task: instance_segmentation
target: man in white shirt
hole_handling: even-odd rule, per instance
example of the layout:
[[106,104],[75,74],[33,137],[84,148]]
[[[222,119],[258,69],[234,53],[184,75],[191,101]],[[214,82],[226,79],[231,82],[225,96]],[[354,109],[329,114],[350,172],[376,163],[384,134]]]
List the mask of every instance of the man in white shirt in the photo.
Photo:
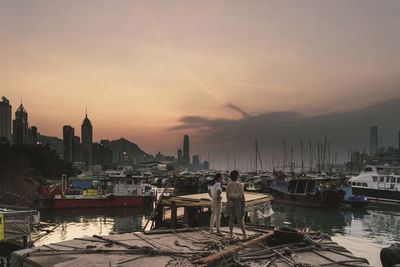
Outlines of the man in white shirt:
[[215,227],[218,235],[221,235],[220,228],[220,222],[222,207],[222,189],[221,185],[222,181],[222,175],[219,173],[217,173],[214,178],[215,182],[214,185],[209,187],[208,192],[211,198],[212,202],[211,208],[212,212],[212,214],[210,220],[210,232],[213,233],[214,231],[214,225]]

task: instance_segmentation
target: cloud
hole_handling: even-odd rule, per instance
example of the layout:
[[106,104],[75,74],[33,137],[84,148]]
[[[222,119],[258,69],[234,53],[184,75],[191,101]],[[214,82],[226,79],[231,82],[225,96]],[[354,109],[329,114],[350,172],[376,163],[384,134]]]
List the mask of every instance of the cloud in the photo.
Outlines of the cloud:
[[337,152],[345,159],[348,148],[356,148],[368,151],[369,145],[369,128],[373,125],[378,125],[379,146],[398,146],[398,134],[400,127],[400,97],[364,108],[346,112],[332,113],[310,117],[306,117],[296,112],[272,112],[250,115],[233,104],[229,104],[225,106],[244,114],[241,119],[210,118],[198,116],[186,116],[179,119],[180,124],[169,129],[174,130],[189,129],[193,131],[200,149],[203,145],[208,150],[212,145],[222,151],[232,151],[239,154],[251,151],[251,144],[257,137],[264,155],[270,155],[273,148],[281,150],[283,139],[287,140],[288,145],[293,145],[298,153],[301,139],[308,143],[309,139],[314,143],[324,141],[325,137],[329,140],[332,148],[332,153]]
[[241,113],[244,118],[249,117],[250,117],[249,114],[244,111],[239,107],[235,105],[230,103],[230,104],[225,105],[226,107],[231,108],[231,109],[236,111],[240,113]]

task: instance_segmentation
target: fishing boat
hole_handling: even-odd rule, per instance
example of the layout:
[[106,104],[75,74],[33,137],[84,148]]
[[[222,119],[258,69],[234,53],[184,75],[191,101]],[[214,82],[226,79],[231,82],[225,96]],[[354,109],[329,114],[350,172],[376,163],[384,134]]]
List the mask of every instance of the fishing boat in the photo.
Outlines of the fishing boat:
[[324,178],[302,176],[298,177],[295,176],[291,177],[280,177],[272,180],[270,187],[275,201],[299,206],[320,208],[323,207],[338,207],[344,198],[345,193],[343,190],[337,189],[330,185],[329,180]]
[[381,166],[367,165],[361,172],[358,176],[354,177],[349,180],[349,184],[351,185],[354,195],[360,195],[365,196],[368,200],[375,201],[383,202],[400,203],[400,168],[396,168],[388,166]]
[[121,207],[144,206],[152,206],[154,199],[154,193],[147,184],[147,178],[143,176],[135,176],[124,173],[110,173],[106,176],[102,177],[77,177],[69,178],[63,177],[61,187],[57,187],[52,190],[48,188],[42,188],[41,193],[42,193],[41,206],[44,208],[98,208]]

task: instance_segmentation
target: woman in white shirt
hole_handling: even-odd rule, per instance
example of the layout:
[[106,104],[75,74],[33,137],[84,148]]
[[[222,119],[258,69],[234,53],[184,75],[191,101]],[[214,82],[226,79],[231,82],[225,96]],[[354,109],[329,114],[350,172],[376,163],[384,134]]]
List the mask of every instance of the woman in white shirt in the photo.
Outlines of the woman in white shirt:
[[243,233],[245,239],[247,238],[245,226],[244,222],[245,208],[245,201],[243,185],[238,181],[239,176],[239,172],[237,170],[233,170],[230,174],[230,181],[227,186],[226,193],[228,201],[227,213],[230,217],[229,221],[230,237],[232,238],[234,220],[236,216]]
[[214,226],[215,226],[217,233],[217,235],[223,235],[220,231],[220,222],[222,207],[222,195],[221,197],[222,191],[221,183],[222,181],[222,175],[219,173],[217,173],[214,178],[215,180],[215,184],[209,188],[208,192],[212,200],[212,205],[211,210],[212,212],[210,220],[210,232],[213,233],[214,231]]

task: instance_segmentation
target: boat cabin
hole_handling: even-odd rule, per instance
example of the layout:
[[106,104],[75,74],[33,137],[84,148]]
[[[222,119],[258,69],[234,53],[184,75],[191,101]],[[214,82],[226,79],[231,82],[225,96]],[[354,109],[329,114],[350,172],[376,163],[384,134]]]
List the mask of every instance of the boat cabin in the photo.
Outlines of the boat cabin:
[[367,165],[358,176],[354,177],[349,180],[349,184],[354,188],[365,188],[381,190],[400,191],[400,168],[397,168],[385,166],[381,166]]

